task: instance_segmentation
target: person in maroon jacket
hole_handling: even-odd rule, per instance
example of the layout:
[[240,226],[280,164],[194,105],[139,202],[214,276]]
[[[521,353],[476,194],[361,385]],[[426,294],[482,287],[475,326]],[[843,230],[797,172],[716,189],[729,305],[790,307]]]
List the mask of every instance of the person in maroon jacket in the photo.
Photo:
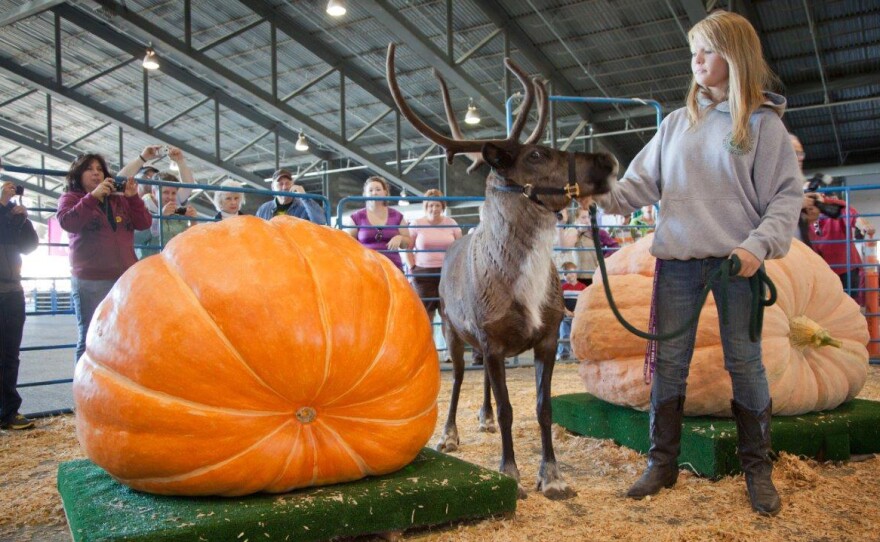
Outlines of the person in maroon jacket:
[[[69,233],[70,247],[69,253],[72,277],[71,288],[79,334],[76,351],[76,360],[80,359],[85,350],[85,341],[91,319],[97,307],[121,275],[137,261],[134,249],[134,231],[149,228],[153,220],[138,193],[137,184],[132,176],[118,187],[103,157],[98,154],[83,154],[70,165],[64,194],[59,201],[56,217],[61,227]],[[123,171],[136,170],[144,159],[142,154],[136,163],[129,164]],[[150,155],[156,150],[149,146],[145,151]]]

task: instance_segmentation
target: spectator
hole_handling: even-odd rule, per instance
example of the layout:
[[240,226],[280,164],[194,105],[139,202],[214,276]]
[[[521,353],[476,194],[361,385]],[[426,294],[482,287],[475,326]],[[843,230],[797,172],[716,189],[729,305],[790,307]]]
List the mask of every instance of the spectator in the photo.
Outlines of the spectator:
[[[446,205],[444,201],[425,201],[423,205],[425,216],[415,220],[409,230],[414,249],[421,252],[407,252],[406,256],[413,278],[413,286],[421,299],[429,316],[429,320],[433,322],[435,313],[439,306],[439,295],[438,288],[440,280],[440,274],[446,250],[456,240],[462,238],[462,231],[454,219],[444,216]],[[442,192],[436,189],[430,189],[424,195],[428,197],[443,197]]]
[[564,305],[564,316],[559,329],[559,340],[556,358],[557,361],[568,360],[571,356],[570,337],[573,318],[577,300],[578,292],[586,289],[586,285],[578,280],[577,265],[572,262],[565,262],[562,266],[562,270],[565,271],[562,286]]
[[[578,208],[575,221],[575,227],[564,230],[562,242],[564,247],[574,247],[576,256],[578,280],[586,286],[592,285],[592,277],[598,265],[598,261],[594,244],[588,209]],[[619,247],[617,241],[607,232],[600,228],[598,232],[602,250],[605,257],[612,255]]]
[[[287,215],[302,219],[306,219],[318,225],[327,225],[324,213],[320,206],[314,200],[289,196],[276,195],[272,200],[261,205],[256,212],[256,216],[268,220],[276,216]],[[292,173],[285,169],[280,169],[273,174],[272,191],[306,193],[302,186],[295,184]]]
[[[876,230],[871,223],[859,216],[858,211],[853,207],[848,207],[844,201],[830,197],[824,197],[821,203],[823,208],[830,213],[832,209],[840,209],[832,217],[822,212],[809,231],[809,238],[812,246],[823,258],[840,278],[843,287],[853,299],[862,304],[863,300],[860,278],[862,260],[854,242],[856,233],[872,238]],[[847,267],[847,253],[849,253],[849,267]]]
[[[135,174],[136,179],[144,179],[151,180],[160,172],[156,167],[149,165],[144,165]],[[151,188],[150,185],[139,183],[138,184],[138,195],[142,198],[150,193]],[[137,233],[136,238],[137,240]]]
[[[353,213],[346,223],[349,227],[348,233],[366,247],[383,253],[398,269],[403,270],[403,264],[398,250],[407,248],[412,245],[407,229],[408,224],[401,213],[395,209],[388,206],[386,201],[371,200],[366,202],[365,208],[359,210]],[[372,176],[365,181],[363,195],[371,197],[387,197],[390,193],[390,186],[384,178],[377,176]]]
[[[135,249],[139,259],[159,252],[163,241],[166,245],[172,238],[186,230],[190,225],[190,221],[177,218],[163,218],[159,220],[153,220],[152,225],[147,229],[136,233],[135,240],[141,246]],[[158,207],[161,199],[162,208],[161,213],[162,217],[181,217],[194,218],[198,216],[193,205],[179,206],[177,195],[179,188],[172,186],[165,186],[153,185],[149,194],[143,197],[146,208],[153,214],[159,214]],[[178,177],[166,172],[161,172],[154,179],[166,182],[179,183]],[[160,238],[160,224],[162,233]]]
[[[810,227],[819,218],[820,212],[817,203],[821,203],[824,197],[819,194],[813,193],[805,193],[796,231],[794,237],[813,248],[810,238]],[[805,157],[804,147],[796,135],[790,133],[789,136],[798,162],[799,170],[806,190],[807,182],[803,174],[803,164]]]
[[[149,228],[153,220],[138,194],[137,183],[130,176],[119,192],[103,157],[98,154],[79,155],[70,166],[66,179],[65,192],[59,200],[56,216],[61,227],[69,233],[72,297],[77,320],[79,334],[76,351],[76,361],[85,353],[85,340],[94,311],[121,275],[137,261],[134,249],[134,230]],[[158,147],[151,146],[144,149],[142,154],[120,172],[135,172],[143,162],[156,154]]]
[[[245,194],[241,192],[224,191],[220,190],[214,192],[213,201],[216,210],[218,211],[214,218],[220,220],[244,214],[241,209],[245,202]],[[221,182],[220,187],[242,188],[243,184],[237,181],[228,179]]]
[[[170,160],[176,164],[179,177],[183,183],[190,184],[195,184],[191,169],[185,160],[185,156],[181,150],[170,146],[168,155]],[[161,171],[153,165],[145,165],[139,169],[135,175],[136,179],[144,179],[151,180]],[[184,207],[192,194],[193,189],[186,187],[179,187],[177,194],[177,204]],[[151,192],[151,186],[138,182],[138,188],[139,196],[143,198]],[[174,172],[174,167],[170,169]]]
[[25,302],[23,289],[21,283],[21,255],[31,253],[38,245],[38,237],[32,223],[27,217],[27,210],[20,204],[16,205],[12,200],[16,192],[15,184],[7,181],[3,183],[0,192],[0,429],[21,430],[32,428],[35,423],[18,412],[23,400],[17,391],[18,374],[20,362],[19,355],[25,320]]
[[556,239],[554,243],[553,262],[556,269],[561,270],[564,263],[577,260],[577,253],[572,248],[573,245],[567,246],[565,233],[569,228],[569,208],[565,208],[556,213]]

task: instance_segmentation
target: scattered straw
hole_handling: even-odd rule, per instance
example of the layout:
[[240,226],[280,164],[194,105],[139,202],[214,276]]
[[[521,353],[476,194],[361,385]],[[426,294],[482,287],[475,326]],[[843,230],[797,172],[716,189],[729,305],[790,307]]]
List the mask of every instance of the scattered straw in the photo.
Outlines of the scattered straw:
[[[643,501],[628,500],[622,496],[644,467],[643,456],[607,441],[576,436],[556,426],[553,431],[555,450],[562,475],[579,491],[577,497],[564,501],[550,501],[533,491],[540,460],[540,440],[535,414],[534,370],[518,369],[506,372],[514,415],[513,431],[516,456],[528,498],[519,502],[517,513],[511,517],[465,523],[404,533],[404,540],[535,542],[551,540],[698,541],[877,540],[876,503],[880,502],[880,457],[859,462],[819,463],[782,453],[773,475],[785,506],[777,518],[762,518],[750,510],[742,476],[727,477],[714,482],[683,471],[675,488]],[[65,521],[55,486],[57,463],[82,456],[75,439],[72,417],[41,421],[34,432],[0,432],[0,540],[65,541]],[[458,417],[462,448],[455,456],[494,469],[499,466],[500,434],[479,433],[476,416],[482,400],[482,373],[467,372],[462,390]],[[574,365],[557,365],[554,381],[554,394],[582,392],[583,388]],[[452,375],[444,372],[438,426],[430,444],[436,442],[446,418]],[[872,367],[862,398],[880,400],[880,369]]]

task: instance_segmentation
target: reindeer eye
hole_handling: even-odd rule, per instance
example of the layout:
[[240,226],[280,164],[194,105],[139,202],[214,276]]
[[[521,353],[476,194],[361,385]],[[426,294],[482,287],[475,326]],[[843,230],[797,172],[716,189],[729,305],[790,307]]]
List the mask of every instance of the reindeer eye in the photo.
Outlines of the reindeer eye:
[[529,154],[529,158],[533,160],[540,160],[543,158],[543,154],[540,150],[536,149]]

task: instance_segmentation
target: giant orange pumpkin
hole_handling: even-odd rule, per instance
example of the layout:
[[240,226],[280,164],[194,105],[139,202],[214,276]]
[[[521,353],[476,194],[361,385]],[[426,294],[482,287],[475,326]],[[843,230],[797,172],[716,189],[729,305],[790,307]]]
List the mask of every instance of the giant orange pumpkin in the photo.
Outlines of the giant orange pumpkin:
[[[766,310],[762,340],[763,359],[770,387],[774,414],[791,415],[834,408],[858,394],[867,379],[868,353],[865,347],[869,339],[866,321],[857,304],[842,290],[840,281],[823,259],[801,242],[795,240],[786,258],[766,261],[766,271],[777,287],[778,302]],[[643,374],[646,341],[631,334],[618,323],[609,307],[601,283],[603,278],[597,275],[595,283],[581,294],[577,303],[571,338],[574,354],[581,360],[580,373],[588,392],[610,402],[645,410],[649,407],[650,387],[644,383]],[[688,380],[684,414],[730,416],[731,382],[724,368],[716,306],[711,294],[700,317],[694,353]],[[619,308],[626,319],[640,329],[646,330],[649,318],[655,260],[648,251],[653,239],[652,235],[624,248],[608,260],[609,283]]]
[[161,254],[146,259],[127,270],[95,313],[87,340],[87,350],[77,365],[74,382],[77,436],[88,457],[118,480],[138,490],[164,494],[199,495],[241,495],[260,491],[281,493],[295,488],[346,481],[397,470],[412,460],[434,431],[439,383],[438,360],[425,310],[403,275],[382,255],[365,249],[345,233],[286,216],[267,221],[252,217],[239,217],[193,228],[173,239]]

